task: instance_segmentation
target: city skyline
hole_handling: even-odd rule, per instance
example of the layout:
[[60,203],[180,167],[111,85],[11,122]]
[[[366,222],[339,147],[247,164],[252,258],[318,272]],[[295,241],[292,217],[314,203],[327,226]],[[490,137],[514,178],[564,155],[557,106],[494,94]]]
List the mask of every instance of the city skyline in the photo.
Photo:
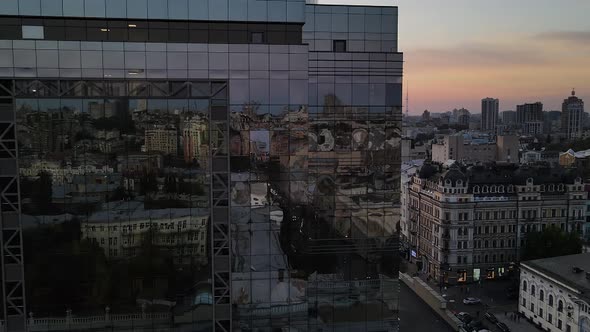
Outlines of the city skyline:
[[[492,7],[488,3],[463,0],[448,2],[429,0],[417,2],[395,0],[316,0],[321,3],[347,3],[381,5],[393,4],[399,7],[400,52],[405,53],[404,97],[409,87],[409,107],[411,115],[419,115],[426,109],[436,113],[464,107],[475,113],[480,113],[481,99],[490,96],[500,100],[500,111],[517,109],[515,105],[540,101],[545,105],[545,110],[561,110],[561,104],[574,87],[580,99],[587,99],[590,94],[590,70],[587,64],[590,57],[590,22],[583,17],[590,9],[590,2],[575,0],[557,2],[546,0],[537,1],[526,0],[516,3],[506,0],[495,1]],[[568,20],[556,20],[556,13]]]

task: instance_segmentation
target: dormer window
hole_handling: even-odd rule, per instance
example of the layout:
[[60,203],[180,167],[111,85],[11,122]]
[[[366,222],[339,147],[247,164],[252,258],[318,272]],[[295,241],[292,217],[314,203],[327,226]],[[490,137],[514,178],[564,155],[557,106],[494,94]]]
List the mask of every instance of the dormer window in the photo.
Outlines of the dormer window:
[[483,186],[483,193],[487,193],[488,191],[488,186]]

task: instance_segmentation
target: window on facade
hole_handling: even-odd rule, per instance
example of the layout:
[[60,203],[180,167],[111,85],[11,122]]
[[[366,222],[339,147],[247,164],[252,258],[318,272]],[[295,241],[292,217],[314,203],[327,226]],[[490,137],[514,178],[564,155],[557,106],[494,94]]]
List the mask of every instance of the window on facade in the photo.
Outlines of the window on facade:
[[558,329],[562,329],[562,322],[559,318],[557,321],[557,325]]
[[333,43],[333,51],[336,52],[346,52],[347,44],[346,45],[346,40],[334,40]]
[[539,292],[539,300],[542,302],[544,302],[544,292],[545,291],[541,290]]
[[262,32],[252,32],[251,35],[251,43],[256,44],[262,44],[265,42],[264,39],[264,33]]
[[559,312],[563,312],[563,301],[561,300],[558,301],[558,306],[557,311]]
[[522,289],[523,291],[527,291],[527,283],[525,279],[522,284]]
[[31,26],[23,25],[22,28],[22,38],[25,39],[44,39],[44,27],[42,26]]
[[536,292],[536,290],[535,285],[531,285],[531,287],[530,294],[534,296]]

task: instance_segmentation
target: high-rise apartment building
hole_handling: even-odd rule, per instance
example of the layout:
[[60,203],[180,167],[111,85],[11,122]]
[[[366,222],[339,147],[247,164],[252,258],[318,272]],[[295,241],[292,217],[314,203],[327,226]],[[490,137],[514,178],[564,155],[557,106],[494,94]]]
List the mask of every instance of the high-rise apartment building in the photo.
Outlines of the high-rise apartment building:
[[528,103],[521,105],[517,105],[517,120],[518,124],[522,127],[524,134],[535,135],[542,134],[544,125],[543,105],[540,101],[535,103]]
[[528,122],[534,122],[543,121],[543,105],[540,101],[535,103],[526,103],[521,105],[517,105],[517,120],[518,124],[524,124]]
[[502,111],[501,116],[502,124],[506,126],[512,126],[516,124],[517,122],[516,112],[512,110]]
[[578,139],[582,137],[582,132],[584,124],[584,104],[583,100],[575,96],[575,91],[572,91],[571,96],[564,100],[562,105],[561,124],[561,128],[567,139]]
[[305,0],[54,0],[50,1],[4,0],[0,2],[0,98],[2,217],[3,324],[10,331],[83,330],[274,331],[308,331],[349,329],[356,331],[398,331],[398,240],[400,164],[402,55],[397,49],[397,7],[306,4]]
[[578,172],[572,169],[541,167],[496,166],[492,167],[476,166],[466,167],[454,164],[447,168],[434,164],[425,163],[407,183],[402,191],[406,196],[402,199],[410,207],[402,227],[410,249],[416,253],[416,259],[423,263],[423,268],[436,282],[459,283],[477,281],[481,279],[494,279],[510,272],[519,260],[520,249],[525,243],[527,234],[553,225],[565,231],[582,233],[585,222],[586,199],[585,184]]
[[495,131],[498,122],[499,106],[499,100],[492,98],[486,98],[482,100],[481,115],[481,130],[486,131]]

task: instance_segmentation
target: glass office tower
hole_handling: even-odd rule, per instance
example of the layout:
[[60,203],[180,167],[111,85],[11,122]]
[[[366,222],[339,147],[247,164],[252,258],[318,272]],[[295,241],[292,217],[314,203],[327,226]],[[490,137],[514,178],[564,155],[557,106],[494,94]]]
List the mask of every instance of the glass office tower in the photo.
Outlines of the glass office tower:
[[402,55],[397,52],[397,8],[307,4],[302,0],[4,0],[0,2],[0,222],[2,234],[2,326],[11,331],[398,331],[398,246]]

